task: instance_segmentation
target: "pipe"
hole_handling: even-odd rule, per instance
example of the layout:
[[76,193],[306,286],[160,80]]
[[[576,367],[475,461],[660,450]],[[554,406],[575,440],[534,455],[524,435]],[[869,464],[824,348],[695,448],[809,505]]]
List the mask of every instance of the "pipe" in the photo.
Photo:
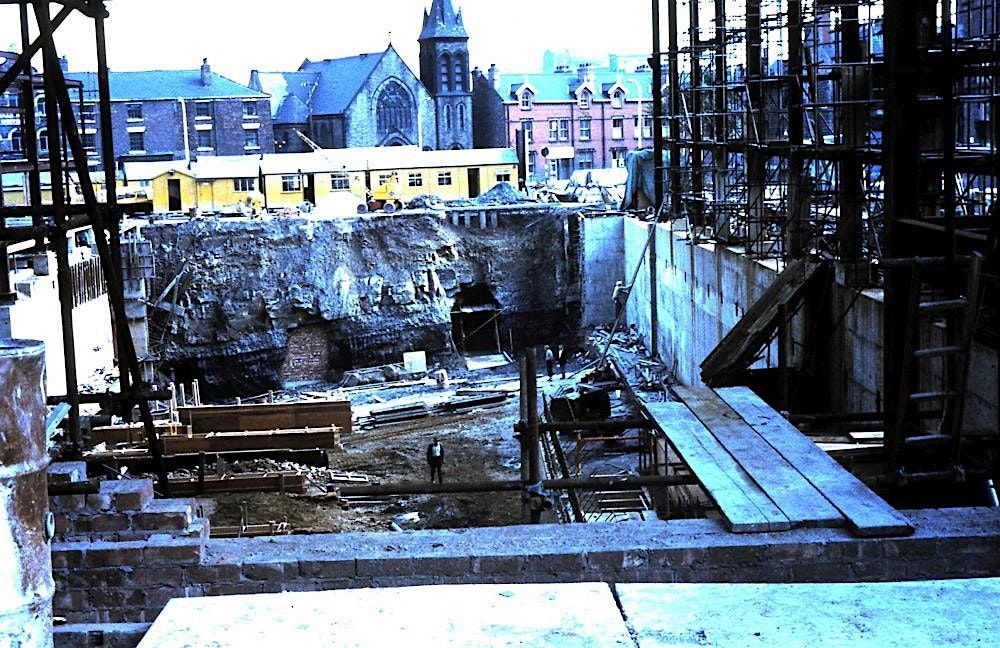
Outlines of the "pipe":
[[998,495],[997,488],[995,484],[993,479],[987,479],[986,481],[987,491],[990,498],[991,503],[992,507],[996,508],[1000,507],[1000,500],[998,500]]
[[[529,347],[526,352],[525,377],[527,404],[526,433],[524,437],[525,453],[528,460],[528,482],[534,484],[541,481],[541,459],[539,451],[539,418],[537,396],[537,353],[535,347]],[[530,506],[530,523],[539,524],[541,517],[541,510],[534,506]]]
[[45,421],[47,413],[43,389],[44,343],[37,341],[0,339],[0,476],[0,609],[0,646],[52,646],[52,625],[51,604],[54,588],[51,570],[50,519],[46,494],[48,457],[46,450]]
[[[526,486],[524,482],[517,480],[496,481],[435,483],[425,482],[406,482],[395,484],[383,484],[376,486],[344,486],[337,489],[340,496],[393,496],[439,494],[515,492],[524,490]],[[693,475],[667,475],[665,476],[642,476],[600,477],[541,480],[542,487],[547,490],[556,490],[579,489],[616,491],[631,490],[645,486],[661,486],[694,485],[698,483]]]

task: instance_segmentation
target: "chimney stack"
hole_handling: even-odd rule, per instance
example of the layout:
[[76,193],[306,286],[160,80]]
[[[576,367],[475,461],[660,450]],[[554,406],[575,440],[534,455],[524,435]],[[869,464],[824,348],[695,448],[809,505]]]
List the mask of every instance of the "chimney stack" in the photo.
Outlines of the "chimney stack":
[[210,86],[212,83],[212,78],[211,69],[208,63],[207,58],[203,58],[203,62],[200,69],[201,77],[201,82],[203,86]]
[[593,73],[593,64],[588,62],[579,64],[577,71],[578,82],[582,83],[588,80],[588,79]]
[[491,64],[488,70],[487,78],[494,89],[499,89],[499,75],[497,67],[495,64]]

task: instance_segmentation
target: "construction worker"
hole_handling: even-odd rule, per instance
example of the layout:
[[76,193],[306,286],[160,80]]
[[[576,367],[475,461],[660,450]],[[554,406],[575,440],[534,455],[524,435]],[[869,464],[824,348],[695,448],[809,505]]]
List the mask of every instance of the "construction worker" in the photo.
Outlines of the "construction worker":
[[564,345],[560,344],[557,351],[557,360],[561,371],[562,379],[566,379],[566,366],[568,359],[568,351]]
[[553,350],[551,345],[546,347],[545,357],[546,369],[548,377],[550,381],[553,379],[554,372],[554,368],[555,354]]
[[615,307],[615,320],[618,321],[621,317],[626,305],[628,298],[630,289],[624,286],[623,281],[617,281],[612,296]]
[[443,483],[442,468],[444,460],[444,452],[442,443],[435,437],[432,443],[428,445],[426,453],[430,472],[430,480],[433,484],[435,473],[438,479],[438,483]]

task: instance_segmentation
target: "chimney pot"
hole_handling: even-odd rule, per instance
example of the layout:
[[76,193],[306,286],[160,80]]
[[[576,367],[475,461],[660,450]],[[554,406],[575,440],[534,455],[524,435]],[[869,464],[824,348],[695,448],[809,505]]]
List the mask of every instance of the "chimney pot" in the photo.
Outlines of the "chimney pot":
[[200,71],[201,75],[201,82],[203,86],[208,86],[212,84],[212,80],[211,69],[208,63],[208,58],[203,58],[203,60]]

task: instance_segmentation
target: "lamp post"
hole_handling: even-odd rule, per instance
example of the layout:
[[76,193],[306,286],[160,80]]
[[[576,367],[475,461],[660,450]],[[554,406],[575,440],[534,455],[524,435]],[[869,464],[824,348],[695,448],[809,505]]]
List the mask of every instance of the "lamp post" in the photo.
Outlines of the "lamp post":
[[638,128],[637,131],[637,148],[642,149],[642,135],[644,126],[643,103],[643,96],[642,87],[639,81],[634,78],[627,78],[628,81],[635,84],[637,91]]

